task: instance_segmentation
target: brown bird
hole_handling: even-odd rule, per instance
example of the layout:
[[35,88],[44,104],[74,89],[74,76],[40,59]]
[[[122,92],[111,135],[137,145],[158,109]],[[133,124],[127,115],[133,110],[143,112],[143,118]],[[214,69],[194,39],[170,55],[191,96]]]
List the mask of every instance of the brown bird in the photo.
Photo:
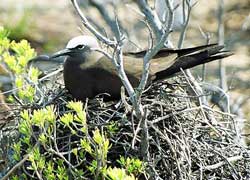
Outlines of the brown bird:
[[[69,41],[65,49],[58,52],[52,55],[51,58],[54,58],[62,56],[66,56],[64,66],[64,71],[63,71],[65,86],[75,99],[84,100],[87,98],[92,98],[99,94],[106,93],[110,95],[109,100],[119,99],[122,83],[111,60],[99,52],[92,50],[100,47],[95,38],[90,36],[78,36]],[[223,58],[231,55],[231,52],[221,50],[225,47],[215,44],[207,45],[184,49],[175,50],[171,49],[162,49],[150,60],[150,71],[148,81],[147,83],[149,84],[155,81],[164,79],[183,69],[189,68],[215,60]],[[124,53],[124,68],[129,80],[133,87],[137,87],[139,84],[143,69],[143,58],[146,52],[145,50],[140,52],[135,52]]]

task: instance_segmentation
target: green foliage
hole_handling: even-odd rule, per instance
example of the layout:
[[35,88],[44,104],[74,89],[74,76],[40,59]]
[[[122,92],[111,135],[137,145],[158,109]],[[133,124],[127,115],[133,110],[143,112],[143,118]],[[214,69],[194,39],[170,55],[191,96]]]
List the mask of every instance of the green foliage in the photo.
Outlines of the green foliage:
[[8,39],[9,31],[0,26],[0,54],[3,54],[4,51],[9,48],[10,44],[10,40]]
[[19,142],[13,145],[14,155],[13,156],[14,160],[19,161],[21,157],[21,142]]
[[44,167],[45,163],[45,157],[41,155],[40,151],[38,147],[34,147],[34,148],[31,152],[29,156],[29,160],[31,163],[31,165],[27,168],[30,170],[38,171],[42,171]]
[[107,173],[107,175],[108,179],[113,180],[135,180],[137,179],[133,176],[135,175],[127,175],[124,169],[116,168],[116,167],[114,168],[108,168]]
[[80,123],[84,126],[86,126],[86,114],[84,110],[83,109],[83,103],[79,101],[77,102],[70,101],[67,106],[69,109],[73,110],[77,113],[74,117],[74,120],[79,123]]
[[129,173],[127,174],[133,174],[137,175],[143,172],[144,170],[144,166],[142,161],[138,159],[134,158],[129,158],[129,157],[125,159],[122,155],[119,160],[116,161]]
[[109,123],[111,124],[107,125],[107,129],[108,133],[112,135],[116,133],[119,129],[117,123],[118,122],[111,122]]
[[36,52],[30,46],[30,45],[27,40],[21,40],[20,42],[10,41],[8,38],[9,33],[7,30],[2,27],[0,27],[0,62],[6,64],[13,78],[13,85],[17,90],[17,92],[15,92],[16,96],[20,99],[21,102],[26,103],[31,103],[35,101],[35,98],[36,90],[33,84],[37,83],[39,74],[40,74],[38,70],[34,68],[31,68],[27,69],[26,67],[29,60],[35,56],[36,56]]
[[[137,175],[143,172],[143,166],[141,161],[137,159],[129,158],[126,159],[122,157],[118,161],[121,165],[122,168],[111,167],[108,162],[108,154],[111,147],[109,140],[101,130],[97,128],[93,130],[88,130],[86,113],[81,102],[71,102],[66,105],[70,109],[61,116],[55,110],[53,106],[48,106],[44,108],[32,111],[24,110],[21,114],[22,120],[19,126],[19,130],[22,134],[22,137],[18,143],[12,147],[15,152],[14,156],[16,160],[20,160],[21,155],[25,152],[29,154],[28,162],[30,163],[27,169],[35,172],[45,179],[55,180],[56,179],[67,180],[69,172],[74,178],[85,177],[92,177],[96,179],[125,180],[123,179],[134,180]],[[53,144],[57,143],[54,136],[58,126],[62,125],[67,129],[76,134],[81,134],[80,143],[71,150],[71,156],[74,157],[79,164],[83,164],[80,169],[76,168],[71,164],[71,170],[68,170],[69,162],[65,163],[65,159],[58,149],[55,149]],[[51,155],[52,157],[56,155],[57,158],[47,161],[44,152]],[[39,134],[34,137],[34,133],[33,131],[34,127],[39,128]],[[40,143],[43,148],[33,144],[33,139],[38,139],[38,143]],[[86,157],[88,157],[88,161],[86,161]],[[27,147],[24,149],[21,147]]]
[[48,161],[50,162],[46,163],[46,168],[45,168],[44,172],[45,178],[46,176],[48,180],[55,180],[56,178],[54,167],[54,163],[52,161]]
[[[58,180],[77,179],[99,179],[122,180],[135,180],[138,175],[143,172],[142,161],[131,158],[124,159],[120,158],[121,168],[113,167],[111,163],[108,159],[108,155],[112,146],[108,137],[114,135],[118,130],[118,125],[114,122],[103,126],[103,128],[97,128],[89,127],[87,120],[87,116],[83,102],[75,102],[71,101],[67,103],[64,113],[59,112],[53,105],[42,107],[39,109],[27,109],[20,112],[21,119],[18,126],[20,134],[20,140],[12,146],[14,154],[13,159],[19,162],[24,156],[28,157],[22,168],[26,169],[27,174],[24,172],[18,175],[20,176],[13,175],[12,179],[17,179],[21,176],[24,179],[29,179],[29,175],[31,174],[39,179]],[[1,62],[6,64],[13,77],[13,85],[17,90],[15,94],[19,101],[25,104],[31,104],[39,100],[35,86],[38,82],[39,70],[31,68],[31,69],[26,68],[29,60],[36,55],[35,51],[30,47],[29,43],[25,39],[19,42],[11,41],[7,37],[9,32],[0,26],[0,58]],[[64,139],[66,136],[70,140],[66,143]],[[74,137],[74,141],[71,142],[71,137]]]

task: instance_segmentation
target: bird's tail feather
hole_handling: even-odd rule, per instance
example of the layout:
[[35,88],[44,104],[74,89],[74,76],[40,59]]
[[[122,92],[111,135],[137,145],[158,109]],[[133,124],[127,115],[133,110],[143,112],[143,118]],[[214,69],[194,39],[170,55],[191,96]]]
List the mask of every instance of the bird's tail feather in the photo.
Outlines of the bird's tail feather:
[[[164,48],[159,51],[153,58],[166,57],[174,53],[175,53],[179,56],[182,56],[194,53],[197,53],[199,51],[203,51],[207,49],[209,49],[213,47],[221,47],[223,48],[225,46],[218,46],[218,44],[208,44],[210,45],[205,45],[193,47],[192,48],[174,49]],[[124,52],[124,55],[130,56],[134,56],[138,58],[143,58],[145,56],[146,52],[146,50],[138,52]]]
[[217,48],[221,48],[221,49],[225,46],[218,46],[218,44],[208,44],[210,45],[206,45],[198,46],[190,48],[176,49],[161,49],[154,57],[154,58],[167,56],[172,53],[176,53],[179,57],[182,56],[191,55],[189,54],[197,53],[201,51],[204,51],[208,49]]
[[232,53],[231,52],[222,50],[224,47],[224,46],[215,45],[211,45],[211,46],[205,48],[205,50],[199,51],[198,52],[192,51],[194,52],[190,51],[186,54],[184,53],[179,57],[177,59],[175,63],[166,69],[162,71],[156,73],[156,77],[155,80],[158,80],[163,79],[172,75],[180,71],[180,69],[186,69],[191,68],[198,65],[203,64],[216,60],[224,58],[232,55]]

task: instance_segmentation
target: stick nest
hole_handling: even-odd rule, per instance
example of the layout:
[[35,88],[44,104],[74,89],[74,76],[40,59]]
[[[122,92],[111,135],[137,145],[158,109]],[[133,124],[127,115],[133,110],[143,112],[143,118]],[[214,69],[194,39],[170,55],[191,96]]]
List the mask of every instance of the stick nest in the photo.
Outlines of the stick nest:
[[[248,151],[240,142],[237,134],[235,130],[235,117],[231,114],[224,113],[208,106],[201,105],[200,100],[201,96],[197,95],[188,79],[183,76],[177,76],[164,81],[152,84],[144,93],[142,99],[142,103],[146,112],[145,118],[141,121],[137,120],[124,102],[104,102],[101,97],[88,101],[86,108],[88,130],[90,133],[97,128],[106,135],[112,145],[107,156],[108,164],[112,166],[118,166],[117,160],[120,156],[141,158],[146,164],[146,173],[139,175],[138,179],[156,178],[169,179],[250,179],[250,164]],[[58,122],[56,125],[56,141],[60,152],[69,152],[63,155],[74,167],[78,162],[73,160],[72,149],[78,147],[81,136],[81,131],[74,134]],[[66,92],[61,90],[56,86],[52,86],[50,90],[46,89],[43,102],[34,108],[40,108],[46,105],[53,104],[59,115],[63,115],[67,111],[66,104],[70,97]],[[17,140],[16,129],[8,127],[3,130],[4,134],[1,140],[2,146],[6,146],[5,138],[13,138],[9,134],[14,134]],[[109,132],[107,127],[111,124],[115,124],[117,128],[115,132]],[[44,150],[44,155],[49,159],[56,156]],[[5,165],[5,171],[11,164],[9,160]],[[82,164],[88,164],[91,158],[87,158]],[[4,154],[8,156],[9,152]]]

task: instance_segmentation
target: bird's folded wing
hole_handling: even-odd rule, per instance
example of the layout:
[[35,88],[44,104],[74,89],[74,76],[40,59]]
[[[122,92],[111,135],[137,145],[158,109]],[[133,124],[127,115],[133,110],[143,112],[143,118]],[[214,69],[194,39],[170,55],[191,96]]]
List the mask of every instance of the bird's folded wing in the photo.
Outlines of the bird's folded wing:
[[166,69],[175,63],[177,57],[178,57],[177,53],[171,53],[167,56],[160,57],[156,58],[153,58],[150,63],[150,74],[155,75],[157,73]]
[[[225,46],[220,46],[216,44],[212,44],[210,45],[198,46],[193,48],[189,48],[176,50],[172,49],[162,49],[151,59],[150,64],[149,80],[154,80],[155,76],[161,74],[168,74],[168,69],[173,66],[176,70],[174,71],[180,71],[180,68],[190,68],[199,64],[205,63],[210,61],[213,59],[218,58],[223,58],[220,56],[215,56],[216,54],[221,52],[221,49]],[[124,69],[128,76],[137,78],[139,80],[141,77],[143,70],[143,58],[146,52],[147,51],[141,51],[139,52],[130,52],[124,53],[123,60]],[[117,72],[115,67],[109,59],[103,56],[98,62],[98,66],[103,69],[113,74],[115,73],[117,76]],[[177,62],[181,60],[181,63]],[[168,76],[163,76],[166,77]]]
[[[143,58],[139,56],[129,55],[124,55],[123,57],[123,61],[124,69],[127,75],[132,76],[138,79],[140,79],[143,71]],[[150,71],[149,78],[154,77],[154,75],[158,72],[162,71],[169,67],[174,63],[177,56],[178,56],[177,53],[171,53],[167,56],[161,57],[157,56],[150,60]],[[117,74],[116,68],[115,67],[112,63],[111,60],[103,56],[104,57],[100,58],[95,67],[97,67],[105,70],[113,74],[115,73]]]
[[[191,54],[198,51],[208,49],[215,46],[217,46],[219,45],[215,43],[215,44],[204,45],[188,48],[177,49],[169,48],[164,48],[159,51],[153,58],[166,57],[172,54],[176,54],[177,52],[178,56],[181,56]],[[141,50],[143,51],[133,52],[125,52],[124,55],[128,56],[132,56],[138,58],[143,58],[145,55],[147,51],[148,50]]]
[[[177,54],[176,50],[170,49],[161,49],[150,61],[150,73],[149,75],[152,81],[154,79],[154,75],[159,72],[164,70],[169,67],[175,63],[177,56],[178,58],[178,52]],[[146,51],[141,51],[139,52],[130,52],[124,53],[125,57],[128,57],[125,59],[129,59],[125,62],[132,64],[134,61],[139,60],[141,65],[140,66],[141,71],[137,73],[140,75],[141,77],[143,65],[143,58],[145,55]],[[194,50],[190,50],[190,52],[192,51]],[[139,66],[134,66],[137,67]]]
[[[123,63],[124,69],[127,75],[133,76],[134,77],[140,79],[142,73],[143,63],[142,59],[138,60],[139,59],[129,56],[124,56],[123,59]],[[112,63],[111,60],[104,56],[105,57],[100,58],[98,62],[97,63],[96,67],[104,69],[112,74],[117,74],[117,71],[115,67]]]

